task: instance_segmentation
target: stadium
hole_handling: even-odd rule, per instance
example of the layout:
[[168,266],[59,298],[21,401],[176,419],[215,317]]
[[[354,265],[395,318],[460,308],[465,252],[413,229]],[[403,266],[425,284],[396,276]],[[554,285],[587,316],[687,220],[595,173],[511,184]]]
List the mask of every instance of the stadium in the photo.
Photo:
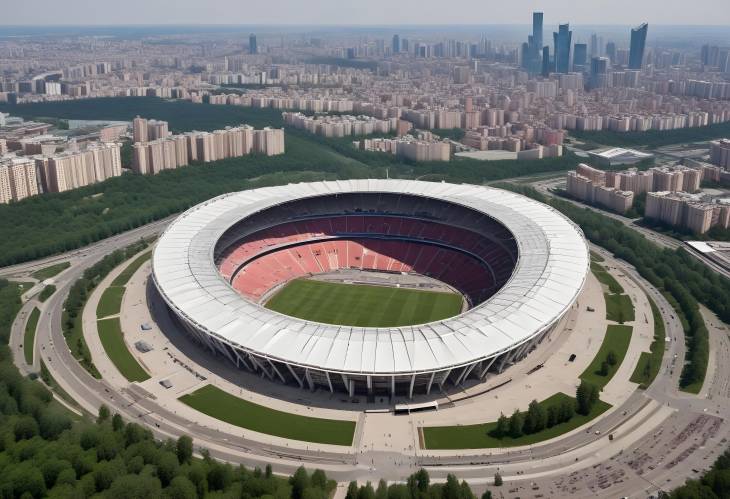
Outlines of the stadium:
[[156,244],[152,265],[153,285],[178,323],[198,342],[238,366],[275,381],[334,392],[411,397],[461,385],[468,380],[485,380],[489,372],[500,372],[524,357],[550,333],[579,297],[589,269],[589,253],[581,230],[552,208],[518,194],[487,187],[403,180],[355,180],[293,184],[226,194],[193,207],[173,221]]

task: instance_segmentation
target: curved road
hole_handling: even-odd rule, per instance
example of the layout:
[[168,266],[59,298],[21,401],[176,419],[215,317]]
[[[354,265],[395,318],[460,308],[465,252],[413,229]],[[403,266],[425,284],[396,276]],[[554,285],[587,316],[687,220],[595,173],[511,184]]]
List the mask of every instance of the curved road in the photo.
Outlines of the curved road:
[[[595,455],[594,447],[606,439],[605,435],[622,428],[637,426],[665,406],[679,413],[703,415],[708,409],[708,400],[678,392],[677,387],[681,367],[674,363],[684,358],[684,335],[678,319],[664,297],[638,275],[628,264],[615,259],[599,248],[593,248],[607,258],[607,264],[618,267],[655,300],[665,321],[670,342],[658,378],[648,391],[636,391],[624,404],[590,426],[589,431],[579,431],[547,443],[515,449],[496,449],[479,457],[467,456],[434,457],[419,449],[414,456],[349,448],[342,453],[317,451],[301,448],[275,446],[260,443],[241,434],[226,434],[187,420],[160,407],[139,388],[117,389],[102,380],[93,379],[76,361],[66,345],[61,328],[63,302],[71,286],[85,270],[113,250],[130,244],[140,238],[156,235],[170,222],[166,219],[69,253],[0,270],[0,275],[16,277],[56,261],[67,260],[73,265],[54,279],[57,290],[46,303],[26,302],[12,327],[11,344],[18,365],[23,372],[37,371],[40,355],[58,384],[91,414],[103,403],[126,418],[149,427],[158,438],[174,438],[182,434],[191,435],[198,446],[207,447],[213,457],[250,466],[261,466],[270,462],[279,473],[290,473],[301,464],[325,469],[329,475],[340,481],[375,479],[381,477],[400,479],[421,466],[427,467],[435,479],[442,479],[450,471],[475,483],[482,483],[498,469],[504,469],[511,482],[520,483],[520,472],[543,473],[553,483],[558,483],[568,475],[566,460],[586,460]],[[36,304],[42,311],[37,330],[35,368],[26,366],[22,354],[22,339],[27,316]],[[719,396],[712,398],[712,413],[730,414],[730,398]],[[718,370],[713,382],[728,384],[726,374]],[[678,469],[671,469],[666,472],[678,478]],[[640,413],[641,421],[633,420]],[[660,486],[651,484],[655,491]]]

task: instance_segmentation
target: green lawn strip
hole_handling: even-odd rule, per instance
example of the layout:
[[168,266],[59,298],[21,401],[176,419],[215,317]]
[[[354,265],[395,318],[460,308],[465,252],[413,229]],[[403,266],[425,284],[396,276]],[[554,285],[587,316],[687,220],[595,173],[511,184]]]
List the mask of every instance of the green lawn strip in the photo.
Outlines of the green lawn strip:
[[[631,339],[632,331],[632,327],[624,325],[608,325],[607,330],[600,348],[598,352],[591,363],[580,376],[580,378],[597,386],[601,389],[609,382],[620,366],[626,354]],[[616,362],[613,366],[609,366],[607,375],[603,376],[599,374],[603,361],[606,360],[609,352],[613,352],[616,356]]]
[[605,260],[601,255],[593,251],[590,251],[590,257],[592,261],[597,262],[604,262]]
[[23,347],[25,360],[28,365],[32,365],[33,361],[35,335],[40,315],[40,310],[34,307],[27,321],[24,334]]
[[48,298],[50,298],[56,290],[56,287],[53,285],[48,285],[43,288],[43,290],[39,293],[38,298],[41,302],[45,302]]
[[640,388],[645,389],[649,387],[656,377],[660,369],[665,349],[665,325],[659,310],[654,301],[648,297],[651,308],[654,324],[654,338],[650,348],[650,352],[642,352],[636,367],[630,379],[633,382],[638,383]]
[[62,322],[67,325],[64,329],[64,335],[68,346],[72,354],[87,371],[96,379],[101,379],[101,375],[91,360],[91,355],[83,336],[82,320],[81,319],[82,314],[77,315],[68,326],[68,315],[65,310],[62,314]]
[[604,269],[604,267],[598,264],[597,261],[591,261],[591,269],[594,274],[599,281],[603,284],[609,287],[609,291],[614,294],[622,294],[624,291],[622,287],[610,273]]
[[151,251],[148,251],[138,257],[130,264],[112,281],[111,286],[125,286],[133,275],[146,261],[150,259],[151,255]]
[[605,293],[604,295],[606,306],[606,319],[614,322],[623,323],[633,321],[635,317],[633,304],[629,296],[624,294],[613,294]]
[[128,349],[124,339],[119,318],[111,318],[97,321],[98,333],[103,347],[108,357],[119,371],[128,381],[133,382],[145,381],[150,378],[149,374],[142,368]]
[[[610,404],[599,400],[588,415],[575,414],[570,420],[539,432],[514,438],[508,436],[497,438],[491,435],[497,425],[497,421],[473,425],[463,425],[432,427],[423,427],[424,443],[426,449],[444,450],[451,449],[469,449],[513,447],[529,445],[545,441],[571,431],[587,423],[611,408]],[[539,403],[546,408],[564,399],[575,399],[563,393],[558,393]]]
[[257,432],[295,440],[327,444],[348,446],[352,444],[355,428],[355,421],[337,420],[309,417],[271,409],[236,397],[212,385],[207,385],[191,393],[183,396],[179,400],[196,410],[228,423]]
[[59,274],[66,269],[70,267],[70,262],[62,262],[41,269],[32,273],[31,276],[40,281],[43,281]]
[[383,327],[421,324],[457,315],[461,311],[462,299],[458,294],[367,285],[354,285],[299,279],[290,283],[270,299],[265,307],[278,312],[307,320],[326,323],[365,327]]
[[98,303],[96,313],[97,319],[119,314],[121,310],[122,299],[125,291],[125,287],[111,286],[105,289]]

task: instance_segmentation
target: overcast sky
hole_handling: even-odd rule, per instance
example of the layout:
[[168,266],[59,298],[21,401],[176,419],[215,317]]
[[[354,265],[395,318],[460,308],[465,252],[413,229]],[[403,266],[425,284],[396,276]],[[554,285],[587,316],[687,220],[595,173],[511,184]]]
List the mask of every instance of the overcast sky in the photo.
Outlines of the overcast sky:
[[663,24],[730,25],[730,0],[439,0],[62,0],[12,1],[0,18],[0,25],[79,24],[331,24],[339,25],[348,24],[519,24],[529,23],[531,10],[545,11],[545,21],[548,26],[563,21],[578,24],[638,24],[643,21]]

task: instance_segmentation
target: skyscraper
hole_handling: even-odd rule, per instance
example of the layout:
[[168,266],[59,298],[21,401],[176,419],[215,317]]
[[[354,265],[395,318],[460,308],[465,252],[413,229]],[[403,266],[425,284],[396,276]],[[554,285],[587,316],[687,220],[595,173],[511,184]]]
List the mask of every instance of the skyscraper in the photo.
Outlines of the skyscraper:
[[392,51],[395,55],[396,54],[400,52],[400,39],[398,34],[394,34],[392,40]]
[[608,66],[609,60],[605,57],[593,57],[591,60],[591,79],[590,84],[591,88],[605,88],[608,83]]
[[544,46],[542,50],[542,55],[541,72],[543,77],[548,77],[551,71],[551,69],[555,65],[551,65],[550,56],[550,51],[549,46]]
[[537,51],[541,50],[543,46],[543,22],[544,14],[541,12],[533,12],[533,34],[532,32],[534,46],[537,47]]
[[577,43],[574,45],[573,68],[574,71],[583,71],[587,63],[587,45],[584,43]]
[[254,34],[250,34],[249,39],[249,53],[252,54],[256,54],[258,53],[257,46],[257,42],[256,35]]
[[558,32],[553,32],[554,44],[554,49],[555,71],[558,73],[568,73],[570,70],[570,59],[572,32],[569,28],[569,24],[560,24]]
[[629,60],[629,69],[638,70],[642,69],[647,34],[648,30],[648,23],[644,23],[638,27],[631,30],[631,36]]
[[606,45],[606,55],[609,59],[612,64],[615,64],[616,60],[616,47],[615,43],[610,41]]
[[533,19],[532,34],[528,36],[528,41],[522,45],[521,51],[522,63],[522,67],[532,74],[536,74],[541,71],[541,51],[543,47],[543,12],[533,12]]

